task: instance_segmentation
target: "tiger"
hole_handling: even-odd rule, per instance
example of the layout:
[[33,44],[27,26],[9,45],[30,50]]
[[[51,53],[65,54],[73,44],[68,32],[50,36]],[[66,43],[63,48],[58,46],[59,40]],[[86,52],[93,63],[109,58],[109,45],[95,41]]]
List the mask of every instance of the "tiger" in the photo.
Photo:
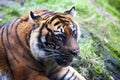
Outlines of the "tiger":
[[78,44],[79,32],[79,27],[78,23],[74,20],[73,19],[73,15],[74,17],[76,11],[74,6],[69,9],[63,12],[56,12],[48,10],[42,10],[40,9],[32,10],[26,13],[22,16],[18,18],[14,19],[10,22],[7,23],[0,26],[0,80],[86,80],[83,76],[76,71],[72,66],[71,68],[71,61],[72,63],[74,57],[77,56],[80,51],[80,48]]

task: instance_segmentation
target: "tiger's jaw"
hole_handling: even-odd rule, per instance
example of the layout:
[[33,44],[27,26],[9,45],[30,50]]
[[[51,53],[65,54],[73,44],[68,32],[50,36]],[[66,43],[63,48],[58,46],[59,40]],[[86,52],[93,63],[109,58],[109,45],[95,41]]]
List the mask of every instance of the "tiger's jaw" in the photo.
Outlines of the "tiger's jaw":
[[63,66],[69,66],[73,60],[73,56],[66,56],[60,55],[59,58],[56,58],[56,61],[58,65]]

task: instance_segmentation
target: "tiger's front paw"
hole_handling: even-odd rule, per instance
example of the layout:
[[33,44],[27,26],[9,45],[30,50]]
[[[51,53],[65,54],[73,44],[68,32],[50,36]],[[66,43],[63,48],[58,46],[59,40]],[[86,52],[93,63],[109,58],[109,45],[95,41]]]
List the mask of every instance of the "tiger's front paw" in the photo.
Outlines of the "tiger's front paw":
[[69,66],[67,67],[63,67],[58,71],[60,72],[58,72],[52,76],[50,80],[86,80],[83,76],[79,74],[76,70]]

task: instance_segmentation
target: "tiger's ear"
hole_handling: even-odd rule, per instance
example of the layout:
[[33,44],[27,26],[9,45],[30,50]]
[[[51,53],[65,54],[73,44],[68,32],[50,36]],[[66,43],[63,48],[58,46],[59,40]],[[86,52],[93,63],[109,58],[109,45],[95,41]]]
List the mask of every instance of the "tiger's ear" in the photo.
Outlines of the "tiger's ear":
[[35,22],[35,19],[36,21],[39,17],[40,19],[40,16],[36,14],[31,11],[30,11],[29,15],[29,19],[33,22]]
[[73,16],[75,16],[76,12],[75,7],[74,5],[70,10],[65,11],[64,13],[69,14]]

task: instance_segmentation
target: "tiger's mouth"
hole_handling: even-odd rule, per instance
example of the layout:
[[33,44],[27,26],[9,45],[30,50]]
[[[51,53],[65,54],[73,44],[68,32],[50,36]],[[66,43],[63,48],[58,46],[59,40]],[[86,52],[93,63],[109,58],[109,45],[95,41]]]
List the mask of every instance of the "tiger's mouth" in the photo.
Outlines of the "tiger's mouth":
[[46,53],[46,58],[50,58],[54,59],[57,63],[58,65],[62,66],[66,66],[70,65],[73,60],[74,55],[70,54],[72,55],[69,54],[69,55],[65,53],[58,50],[48,49],[44,49]]
[[59,55],[61,56],[55,59],[58,64],[58,65],[62,66],[66,66],[70,65],[73,60],[73,56],[67,56],[63,55],[65,56],[61,55]]
[[[43,45],[42,44],[42,48],[45,53],[44,60],[45,58],[54,59],[57,63],[58,65],[62,66],[66,66],[70,65],[73,60],[73,57],[75,57],[71,54],[72,55],[68,54],[70,55],[66,54],[70,52],[70,51],[65,52],[61,51],[60,50],[55,48],[51,48],[51,45],[47,43]],[[41,48],[41,47],[38,43],[38,47]]]

